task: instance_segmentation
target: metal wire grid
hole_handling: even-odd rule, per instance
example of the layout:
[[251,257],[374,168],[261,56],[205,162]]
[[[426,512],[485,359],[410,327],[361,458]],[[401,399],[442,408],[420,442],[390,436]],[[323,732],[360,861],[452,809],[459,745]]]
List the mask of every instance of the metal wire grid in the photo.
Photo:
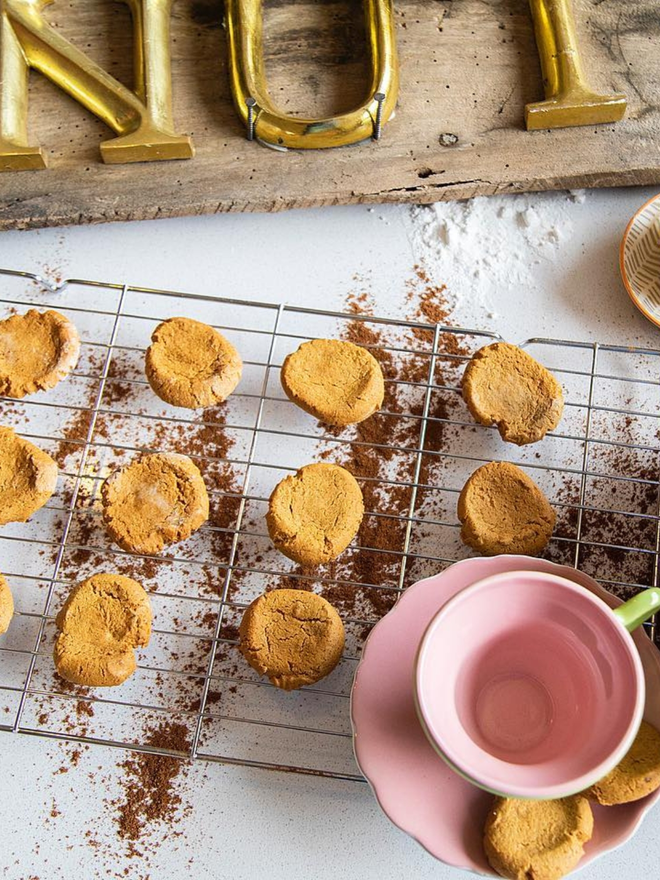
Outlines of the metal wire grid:
[[[585,569],[622,596],[659,582],[660,524],[658,461],[658,351],[535,338],[522,344],[561,376],[567,391],[566,415],[559,430],[535,447],[505,450],[493,430],[476,426],[460,405],[459,373],[470,353],[498,336],[488,332],[195,294],[70,279],[54,285],[31,273],[0,270],[14,292],[2,300],[10,308],[55,306],[78,324],[84,344],[81,362],[68,383],[20,402],[4,399],[2,420],[50,451],[63,442],[78,450],[66,458],[61,490],[29,524],[6,527],[1,536],[5,573],[16,598],[17,616],[0,647],[0,730],[124,747],[148,752],[291,770],[359,780],[352,754],[348,707],[349,689],[366,631],[380,614],[343,613],[348,636],[346,654],[337,670],[319,685],[286,695],[256,676],[237,655],[235,623],[252,597],[284,578],[301,586],[398,594],[410,583],[469,555],[459,540],[454,503],[466,476],[479,464],[503,456],[526,467],[557,507],[560,525],[547,555]],[[101,528],[81,533],[82,524],[98,520],[96,490],[117,459],[164,447],[186,453],[189,433],[207,427],[209,418],[157,405],[140,371],[152,326],[175,313],[201,317],[235,339],[245,363],[244,381],[226,405],[223,431],[234,435],[233,446],[218,457],[195,448],[189,453],[210,466],[231,467],[237,485],[210,491],[214,504],[235,504],[234,520],[205,526],[198,535],[154,561],[113,548]],[[334,453],[361,446],[406,459],[405,471],[361,477],[386,492],[394,487],[407,490],[403,510],[369,509],[367,517],[394,521],[402,528],[399,547],[355,545],[348,553],[384,555],[391,560],[385,581],[371,584],[343,569],[312,573],[296,570],[268,546],[262,519],[270,487],[323,449]],[[424,369],[413,380],[401,372],[387,378],[410,404],[384,415],[414,426],[403,442],[395,431],[393,443],[369,443],[353,435],[330,436],[287,401],[279,388],[278,368],[285,353],[307,338],[335,335],[358,321],[379,331],[377,346],[398,362],[423,361]],[[139,654],[138,673],[120,688],[109,691],[69,688],[52,671],[53,616],[76,579],[101,568],[131,573],[140,564],[154,607],[153,644]],[[189,745],[185,748],[149,738],[158,720],[182,724]],[[80,440],[64,436],[66,423],[77,415],[85,414]],[[117,381],[133,390],[127,406],[112,400],[112,389]],[[112,370],[119,361],[130,368],[117,379]],[[208,592],[209,566],[217,573],[213,592]],[[440,430],[443,441],[430,444],[429,433]],[[437,405],[439,400],[453,400],[451,409]]]

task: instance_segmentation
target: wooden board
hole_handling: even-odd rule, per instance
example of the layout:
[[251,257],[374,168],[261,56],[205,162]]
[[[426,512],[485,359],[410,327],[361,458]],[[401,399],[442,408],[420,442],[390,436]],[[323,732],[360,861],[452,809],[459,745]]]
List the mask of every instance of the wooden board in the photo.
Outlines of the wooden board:
[[[100,160],[98,144],[112,132],[42,77],[32,73],[30,89],[30,132],[48,150],[50,170],[0,174],[0,227],[31,227],[234,211],[272,211],[294,207],[361,202],[426,202],[502,192],[660,182],[660,8],[656,0],[574,0],[583,52],[593,86],[605,92],[625,92],[630,102],[626,119],[618,125],[528,133],[523,128],[523,104],[543,97],[540,71],[527,0],[397,0],[397,26],[401,65],[401,93],[396,117],[385,127],[382,141],[329,151],[279,153],[247,141],[232,107],[227,78],[226,49],[220,0],[178,0],[173,11],[173,74],[176,129],[193,135],[198,155],[190,161],[105,167]],[[346,109],[362,98],[364,79],[364,37],[360,0],[266,0],[267,66],[272,92],[286,109],[316,115]],[[131,84],[131,30],[128,8],[108,0],[56,0],[47,12],[48,20],[122,81]]]

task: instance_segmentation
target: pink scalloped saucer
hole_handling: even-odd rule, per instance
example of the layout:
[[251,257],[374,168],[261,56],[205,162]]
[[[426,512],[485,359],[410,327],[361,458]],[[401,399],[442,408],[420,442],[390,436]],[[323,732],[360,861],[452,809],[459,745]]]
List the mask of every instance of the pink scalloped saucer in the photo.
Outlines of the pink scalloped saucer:
[[[454,773],[432,749],[419,724],[413,701],[413,673],[415,654],[425,629],[439,608],[460,590],[482,578],[510,570],[541,570],[570,578],[598,595],[613,608],[620,602],[587,575],[566,566],[520,556],[467,559],[457,563],[436,576],[416,583],[403,594],[393,609],[374,627],[367,642],[357,671],[351,697],[351,713],[356,761],[372,788],[380,806],[393,823],[413,837],[436,858],[452,866],[493,876],[482,850],[482,828],[493,797]],[[594,836],[588,845],[581,867],[629,840],[652,805],[660,798],[660,791],[636,803],[610,808],[594,806]],[[647,694],[644,717],[660,729],[660,654],[640,629],[634,635],[644,669]]]

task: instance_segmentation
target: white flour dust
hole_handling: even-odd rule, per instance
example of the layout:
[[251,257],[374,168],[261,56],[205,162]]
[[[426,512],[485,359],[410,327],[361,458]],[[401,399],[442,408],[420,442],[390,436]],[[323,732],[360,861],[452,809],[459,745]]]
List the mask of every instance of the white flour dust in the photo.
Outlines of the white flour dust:
[[505,290],[533,283],[536,266],[545,261],[552,261],[557,255],[558,248],[574,232],[569,205],[585,200],[584,191],[480,197],[465,201],[441,202],[428,206],[413,206],[409,212],[408,232],[415,259],[422,263],[437,284],[445,284],[457,307],[469,300],[472,309],[488,318],[496,318],[498,301]]

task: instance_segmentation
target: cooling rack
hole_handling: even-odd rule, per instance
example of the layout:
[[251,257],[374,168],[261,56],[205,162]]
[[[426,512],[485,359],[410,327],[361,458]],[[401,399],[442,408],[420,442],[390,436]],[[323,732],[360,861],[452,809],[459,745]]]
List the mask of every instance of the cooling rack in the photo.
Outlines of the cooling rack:
[[[1,399],[2,420],[56,457],[61,471],[57,494],[26,524],[10,524],[0,531],[1,567],[15,596],[16,614],[9,631],[0,638],[0,729],[19,733],[130,748],[140,751],[361,780],[352,755],[349,709],[350,684],[368,631],[407,586],[470,554],[460,541],[456,498],[469,474],[486,460],[505,459],[523,466],[553,502],[559,518],[547,557],[582,568],[623,598],[658,582],[660,539],[658,351],[553,339],[532,338],[521,345],[561,378],[567,405],[559,429],[534,446],[518,448],[503,444],[495,430],[474,424],[461,399],[459,383],[465,362],[476,349],[499,337],[485,331],[220,297],[215,292],[189,293],[75,279],[53,283],[31,273],[2,270],[2,315],[32,307],[54,307],[75,321],[82,339],[81,359],[73,375],[54,389],[19,401]],[[87,689],[70,686],[55,674],[52,661],[55,616],[73,583],[98,570],[118,570],[139,580],[150,593],[155,619],[151,644],[139,653],[137,673],[118,689]],[[155,558],[125,553],[111,543],[100,522],[98,486],[112,469],[144,451],[165,449],[189,454],[203,470],[213,507],[209,522],[190,539]],[[267,587],[294,586],[320,591],[338,606],[347,630],[346,652],[336,671],[315,686],[285,694],[256,676],[237,650],[237,626],[244,607]],[[286,474],[318,458],[342,462],[357,475],[366,497],[365,522],[353,546],[334,564],[314,571],[300,569],[273,550],[266,533],[264,515],[271,488]],[[387,390],[384,412],[357,427],[330,432],[287,400],[279,384],[279,368],[285,356],[306,339],[322,336],[349,338],[371,348],[383,364]],[[236,393],[221,407],[199,413],[169,407],[154,396],[143,376],[143,355],[157,322],[177,314],[203,320],[224,332],[244,356],[244,376]]]

